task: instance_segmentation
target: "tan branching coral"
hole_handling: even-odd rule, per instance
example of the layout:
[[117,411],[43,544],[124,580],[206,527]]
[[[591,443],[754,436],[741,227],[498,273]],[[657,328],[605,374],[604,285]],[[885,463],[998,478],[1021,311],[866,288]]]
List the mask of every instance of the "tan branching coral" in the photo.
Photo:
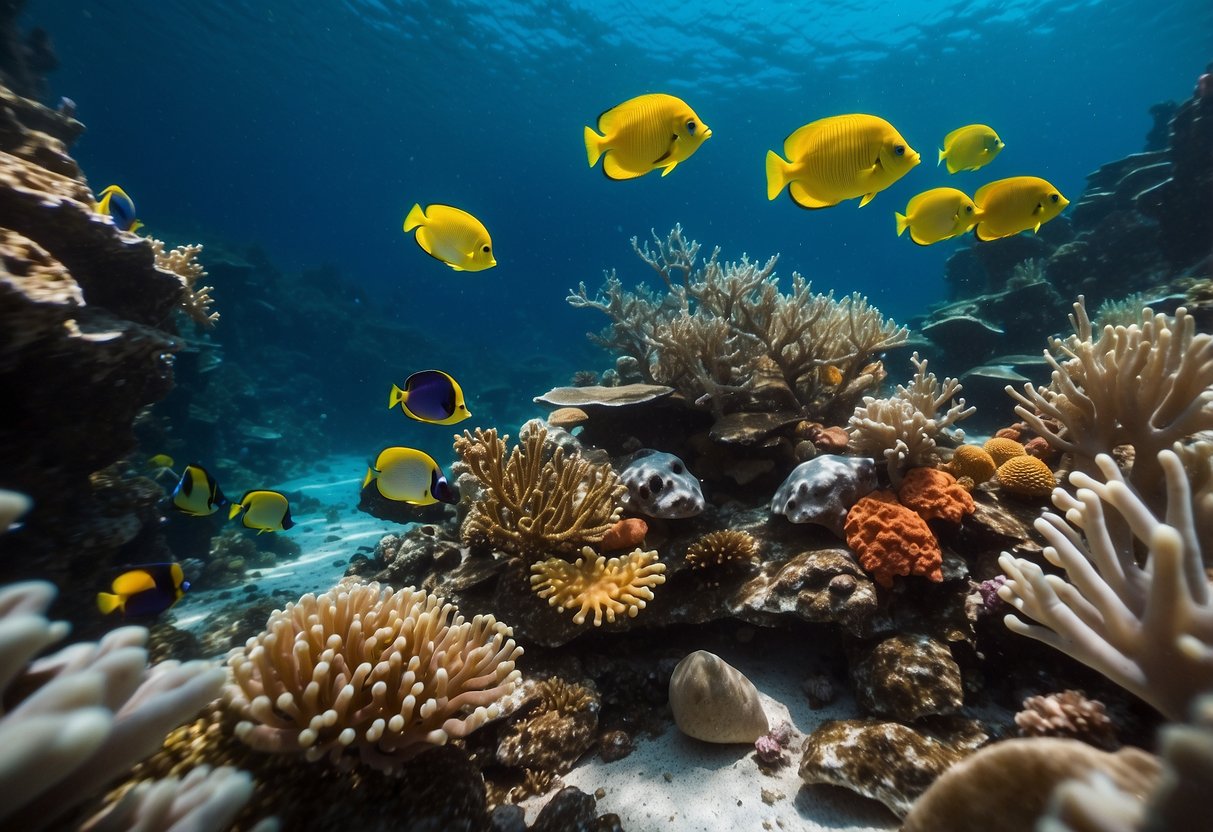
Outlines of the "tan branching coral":
[[219,319],[219,313],[211,310],[213,299],[210,294],[214,287],[205,285],[200,287],[196,284],[208,274],[196,257],[204,248],[200,245],[184,245],[167,251],[164,242],[150,237],[149,242],[153,250],[156,267],[176,275],[182,284],[182,294],[181,307],[198,325],[212,328]]
[[944,434],[951,434],[956,441],[963,442],[964,432],[951,426],[975,412],[975,407],[965,407],[965,399],[957,398],[963,386],[954,378],[945,378],[941,384],[934,374],[926,372],[928,362],[915,352],[910,359],[916,371],[908,386],[898,385],[893,395],[884,399],[865,396],[862,405],[856,408],[849,421],[850,447],[855,454],[885,459],[890,478],[896,486],[907,468],[930,467],[938,462],[937,442]]
[[726,568],[751,564],[759,558],[758,544],[753,535],[743,531],[724,529],[705,534],[693,543],[686,552],[686,560],[689,565],[698,569]]
[[583,545],[598,542],[620,518],[620,498],[626,490],[610,465],[593,463],[579,455],[568,457],[559,445],[547,457],[544,450],[548,432],[543,428],[530,430],[506,457],[506,437],[498,437],[496,429],[478,429],[456,437],[453,448],[482,487],[482,494],[474,498],[460,532],[465,542],[475,545],[489,545],[509,553],[526,557],[547,552],[575,552]]
[[613,271],[607,275],[604,288],[591,299],[584,283],[566,299],[574,307],[600,310],[612,320],[610,328],[590,339],[619,355],[632,359],[644,381],[671,385],[689,399],[711,409],[716,416],[742,409],[799,409],[817,418],[828,410],[849,409],[865,389],[880,381],[881,372],[870,364],[877,353],[906,340],[907,330],[886,319],[858,293],[840,299],[811,292],[811,286],[800,274],[792,273],[790,294],[782,294],[774,270],[778,255],[763,263],[744,256],[740,261],[721,262],[719,247],[701,264],[698,243],[686,241],[677,225],[664,241],[653,234],[654,249],[632,238],[633,251],[658,273],[669,291],[663,295],[641,286],[629,293]]
[[1196,332],[1194,319],[1180,306],[1173,319],[1142,308],[1139,325],[1093,328],[1081,296],[1070,319],[1074,334],[1064,339],[1052,338],[1045,357],[1053,370],[1050,385],[1043,387],[1027,384],[1021,393],[1008,385],[1007,392],[1019,403],[1014,410],[1029,426],[1059,451],[1075,454],[1075,469],[1093,473],[1095,458],[1125,444],[1134,446],[1135,460],[1129,479],[1155,508],[1160,504],[1163,476],[1157,453],[1201,431],[1213,429],[1213,335]]
[[523,651],[514,642],[511,629],[487,614],[466,622],[453,606],[428,593],[407,588],[396,592],[375,583],[336,588],[320,595],[306,595],[271,615],[265,631],[228,657],[233,679],[226,691],[227,705],[241,717],[236,735],[257,751],[303,752],[309,760],[340,757],[346,748],[357,749],[363,761],[386,769],[426,749],[465,735],[500,715],[498,701],[513,690],[521,677],[514,664]]
[[613,623],[617,614],[622,613],[634,618],[654,596],[651,587],[665,583],[665,565],[657,560],[657,552],[636,550],[626,556],[607,559],[586,546],[573,564],[560,558],[551,558],[532,565],[531,587],[539,597],[548,599],[549,604],[566,609],[578,609],[573,618],[574,623],[581,625],[592,610],[594,617],[594,626],[601,626],[604,616],[608,623]]

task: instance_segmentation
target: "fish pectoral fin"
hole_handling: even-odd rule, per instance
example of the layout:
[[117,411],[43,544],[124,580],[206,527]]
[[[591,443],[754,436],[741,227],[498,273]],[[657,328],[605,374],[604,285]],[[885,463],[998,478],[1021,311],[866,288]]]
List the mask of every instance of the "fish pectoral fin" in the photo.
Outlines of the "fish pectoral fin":
[[1042,224],[1042,223],[1037,222],[1039,223],[1036,223],[1033,229],[1034,234],[1038,232]]
[[669,174],[678,164],[678,162],[673,162],[663,168],[661,175],[663,177]]
[[861,208],[868,204],[874,197],[876,194],[876,192],[871,192],[864,194],[859,204]]
[[660,165],[671,156],[678,137],[675,133],[671,138],[670,144],[665,153],[664,153],[652,162],[655,167]]

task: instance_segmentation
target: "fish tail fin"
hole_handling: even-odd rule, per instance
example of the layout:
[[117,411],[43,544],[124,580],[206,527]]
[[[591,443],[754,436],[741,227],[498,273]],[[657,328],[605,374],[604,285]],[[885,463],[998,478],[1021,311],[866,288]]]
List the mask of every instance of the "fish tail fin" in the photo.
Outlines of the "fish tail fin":
[[765,164],[766,170],[768,200],[774,200],[788,183],[788,170],[790,165],[774,151],[768,151]]
[[895,213],[897,233],[898,237],[902,236],[906,229],[908,228],[909,224],[908,218],[904,215],[900,213]]
[[366,474],[362,482],[361,488],[365,489],[366,487],[375,477],[374,469],[372,467],[368,467]]
[[411,231],[415,228],[424,224],[425,220],[424,212],[419,204],[415,204],[410,210],[403,224],[403,230],[407,232]]
[[939,148],[938,155],[937,166],[943,162],[947,155],[945,150]]
[[129,233],[135,233],[146,224],[139,220],[135,220],[132,224],[128,230]]
[[404,402],[407,400],[407,392],[398,387],[396,384],[393,384],[389,396],[389,403],[388,408],[391,409]]
[[112,612],[116,609],[123,609],[124,605],[122,597],[118,595],[109,593],[97,593],[97,605],[99,610],[104,614],[108,614]]
[[587,152],[587,156],[590,167],[594,167],[597,163],[604,151],[605,136],[601,136],[588,126],[584,126],[584,140]]

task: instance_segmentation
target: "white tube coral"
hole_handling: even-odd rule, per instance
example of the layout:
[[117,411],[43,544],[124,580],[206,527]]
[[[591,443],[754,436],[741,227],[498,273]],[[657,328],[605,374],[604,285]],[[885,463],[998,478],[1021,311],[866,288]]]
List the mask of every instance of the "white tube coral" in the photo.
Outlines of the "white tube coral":
[[1050,338],[1050,347],[1060,358],[1046,351],[1044,356],[1053,369],[1051,385],[1042,387],[1026,384],[1022,393],[1009,386],[1005,391],[1017,401],[1016,413],[1053,447],[1076,456],[1076,468],[1083,471],[1099,453],[1111,453],[1120,445],[1133,445],[1136,460],[1129,479],[1150,503],[1152,494],[1161,494],[1162,473],[1156,463],[1159,452],[1198,432],[1213,429],[1213,335],[1195,332],[1195,322],[1181,306],[1172,320],[1145,307],[1141,312],[1141,325],[1104,327],[1097,340],[1081,296],[1070,319],[1074,334],[1064,339]]
[[[1129,484],[1109,455],[1098,455],[1095,460],[1104,482],[1077,471],[1069,479],[1078,490],[1074,496],[1059,488],[1053,492],[1053,502],[1066,518],[1048,512],[1035,521],[1035,528],[1046,538],[1045,559],[1066,571],[1070,581],[1043,572],[1038,564],[1003,553],[998,561],[1009,579],[999,590],[999,596],[1037,624],[1030,624],[1014,614],[1004,619],[1010,630],[1046,643],[1104,674],[1173,719],[1182,719],[1198,694],[1213,687],[1213,605],[1202,559],[1202,546],[1211,543],[1198,536],[1189,481],[1178,454],[1169,450],[1158,453],[1157,461],[1166,481],[1166,510],[1160,519]],[[1137,540],[1148,549],[1140,566],[1136,553]]]
[[223,669],[204,662],[166,662],[147,669],[146,628],[125,626],[109,633],[98,643],[78,643],[31,663],[31,658],[66,635],[67,626],[44,617],[56,591],[49,583],[31,582],[0,589],[0,699],[7,707],[0,706],[0,820],[6,828],[39,829],[51,824],[71,807],[95,794],[102,786],[160,747],[167,732],[186,720],[217,695],[225,677]]
[[346,748],[356,748],[364,761],[386,769],[430,747],[445,744],[450,737],[462,737],[500,715],[498,701],[512,691],[522,675],[513,665],[522,652],[508,627],[486,614],[467,621],[450,605],[423,591],[408,588],[394,593],[374,583],[336,588],[319,596],[310,594],[272,614],[265,631],[228,657],[234,678],[226,694],[230,706],[242,719],[235,734],[257,751],[302,752],[312,761],[328,755],[337,760]]

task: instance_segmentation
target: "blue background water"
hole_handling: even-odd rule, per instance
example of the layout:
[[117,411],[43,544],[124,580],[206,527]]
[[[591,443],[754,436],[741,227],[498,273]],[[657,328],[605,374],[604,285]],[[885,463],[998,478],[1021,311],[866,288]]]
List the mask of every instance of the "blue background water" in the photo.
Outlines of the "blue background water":
[[[580,279],[597,288],[604,268],[617,267],[627,284],[647,278],[626,240],[681,222],[691,237],[723,247],[725,256],[783,254],[778,273],[803,272],[818,290],[861,291],[886,313],[901,319],[942,298],[942,263],[956,242],[923,249],[895,237],[893,216],[915,192],[946,183],[972,191],[990,179],[1022,174],[1044,175],[1074,200],[1094,167],[1141,149],[1152,103],[1185,97],[1212,54],[1213,5],[1206,0],[1075,2],[794,3],[790,2],[436,2],[261,0],[255,2],[34,0],[26,19],[50,30],[62,59],[52,92],[73,97],[89,130],[76,152],[96,188],[118,181],[135,197],[149,230],[260,243],[287,269],[335,262],[384,309],[433,333],[433,355],[397,357],[403,365],[468,366],[504,377],[546,353],[583,352],[585,331],[605,324],[600,315],[568,308],[563,297]],[[854,202],[816,213],[765,199],[763,156],[795,128],[821,116],[858,111],[886,116],[923,156],[923,164],[861,211]],[[665,91],[685,98],[715,133],[696,155],[668,177],[613,183],[587,167],[580,131],[602,110],[645,91]],[[493,236],[499,267],[479,274],[455,274],[422,253],[399,226],[413,201],[458,204],[483,219]],[[975,120],[992,124],[1008,146],[986,170],[950,177],[933,163],[945,133]]]

